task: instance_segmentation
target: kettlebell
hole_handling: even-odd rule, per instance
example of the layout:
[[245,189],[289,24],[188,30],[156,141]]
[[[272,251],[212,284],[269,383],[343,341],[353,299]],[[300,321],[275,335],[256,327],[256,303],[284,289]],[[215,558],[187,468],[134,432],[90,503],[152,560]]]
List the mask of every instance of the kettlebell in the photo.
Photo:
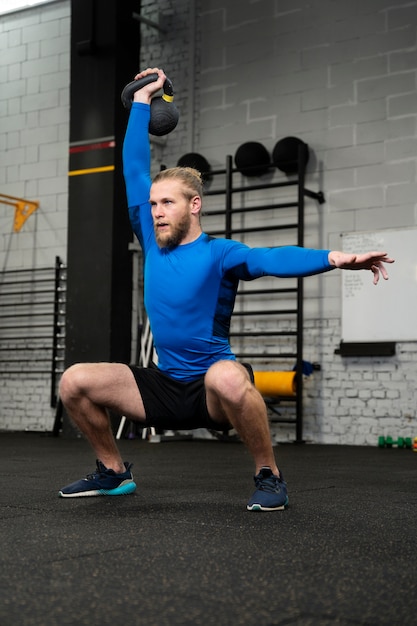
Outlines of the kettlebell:
[[[149,133],[156,136],[161,136],[170,133],[177,125],[179,118],[179,113],[177,108],[173,102],[174,96],[173,85],[169,78],[166,78],[163,87],[164,92],[162,96],[152,98],[151,105],[151,116],[149,126]],[[121,95],[121,99],[123,104],[126,109],[131,109],[133,94],[145,86],[158,79],[158,74],[154,73],[128,83],[124,88]]]

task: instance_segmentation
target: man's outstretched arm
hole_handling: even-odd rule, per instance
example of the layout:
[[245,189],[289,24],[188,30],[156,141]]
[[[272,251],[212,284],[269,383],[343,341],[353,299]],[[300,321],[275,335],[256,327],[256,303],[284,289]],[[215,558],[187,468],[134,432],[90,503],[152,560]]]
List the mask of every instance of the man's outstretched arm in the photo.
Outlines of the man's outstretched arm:
[[360,254],[356,254],[327,250],[310,249],[296,246],[286,246],[271,248],[249,248],[245,245],[235,242],[229,245],[229,253],[225,258],[226,269],[235,269],[240,279],[248,280],[264,276],[291,277],[309,276],[333,270],[337,268],[355,270],[371,270],[374,275],[374,285],[378,282],[380,274],[387,280],[388,274],[384,264],[395,262],[386,253],[377,251]]

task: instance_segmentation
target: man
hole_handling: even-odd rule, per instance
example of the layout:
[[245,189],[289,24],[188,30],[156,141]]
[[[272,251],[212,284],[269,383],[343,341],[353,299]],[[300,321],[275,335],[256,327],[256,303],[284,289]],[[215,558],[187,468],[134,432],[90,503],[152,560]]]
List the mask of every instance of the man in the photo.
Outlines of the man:
[[138,74],[135,79],[157,72],[158,80],[135,92],[123,148],[124,170],[131,224],[142,246],[145,261],[144,265],[145,303],[158,356],[158,368],[140,368],[118,363],[76,364],[66,370],[61,379],[60,396],[69,415],[91,444],[97,459],[96,472],[60,490],[61,497],[129,494],[136,488],[129,464],[123,462],[112,432],[107,410],[111,410],[147,426],[179,430],[205,427],[220,430],[234,428],[252,456],[255,464],[255,490],[246,508],[253,511],[283,510],[288,504],[287,486],[277,466],[272,446],[265,402],[253,384],[249,369],[236,361],[228,343],[228,333],[238,282],[266,275],[279,276],[305,276],[325,272],[334,268],[370,270],[377,284],[380,275],[388,279],[384,263],[394,262],[383,251],[357,255],[325,250],[312,250],[294,247],[251,249],[239,242],[209,237],[201,229],[202,182],[199,173],[191,168],[174,168],[161,171],[151,183],[148,128],[151,96],[162,88],[166,77],[162,69],[152,68]]

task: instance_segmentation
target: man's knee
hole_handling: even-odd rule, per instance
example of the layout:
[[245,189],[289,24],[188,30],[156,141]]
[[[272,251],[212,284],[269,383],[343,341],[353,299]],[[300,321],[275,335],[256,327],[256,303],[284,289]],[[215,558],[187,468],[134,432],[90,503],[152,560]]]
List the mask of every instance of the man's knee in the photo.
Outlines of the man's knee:
[[71,366],[62,373],[59,385],[59,394],[62,401],[64,403],[70,399],[78,396],[83,393],[87,385],[86,369],[84,364],[80,363]]
[[248,392],[252,391],[253,387],[246,369],[238,363],[234,361],[220,361],[210,367],[206,375],[205,381],[206,389],[210,390],[220,397],[226,398],[235,403],[240,403]]

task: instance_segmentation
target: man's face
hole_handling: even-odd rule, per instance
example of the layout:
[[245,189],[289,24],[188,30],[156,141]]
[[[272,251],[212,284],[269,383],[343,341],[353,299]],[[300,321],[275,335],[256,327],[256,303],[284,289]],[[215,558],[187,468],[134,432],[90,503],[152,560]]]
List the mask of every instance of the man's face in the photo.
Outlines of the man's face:
[[155,183],[151,186],[150,200],[156,240],[160,248],[172,248],[186,242],[188,236],[191,228],[191,202],[187,199],[182,191],[182,183],[176,180],[168,180]]

